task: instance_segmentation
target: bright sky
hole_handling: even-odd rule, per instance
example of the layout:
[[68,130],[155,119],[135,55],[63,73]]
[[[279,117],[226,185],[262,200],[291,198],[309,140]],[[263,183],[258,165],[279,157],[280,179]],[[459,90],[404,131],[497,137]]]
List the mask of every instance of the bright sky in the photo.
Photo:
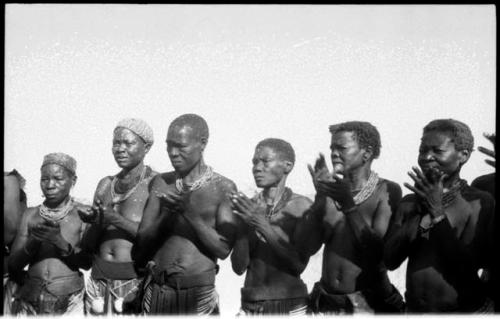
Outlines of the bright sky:
[[[210,137],[204,158],[216,171],[232,179],[240,189],[250,194],[255,190],[251,172],[251,158],[257,142],[268,137],[284,138],[294,146],[297,156],[295,168],[288,181],[296,192],[311,196],[313,188],[306,165],[314,162],[319,151],[329,155],[329,125],[349,120],[369,121],[380,130],[382,141],[381,157],[372,165],[379,175],[401,184],[410,180],[406,173],[415,163],[423,125],[436,118],[454,118],[469,124],[476,139],[476,146],[492,147],[481,133],[495,131],[496,18],[494,5],[408,5],[394,6],[342,5],[113,5],[7,4],[5,14],[5,147],[4,170],[15,168],[26,178],[29,205],[38,205],[42,200],[39,184],[40,166],[45,153],[64,152],[76,157],[78,181],[73,193],[76,198],[91,198],[99,178],[119,172],[111,152],[112,131],[118,121],[126,117],[141,117],[153,127],[156,141],[145,162],[158,171],[172,170],[164,147],[168,124],[182,113],[198,113],[208,121]],[[475,151],[461,176],[469,180],[494,170],[484,163],[485,155]]]

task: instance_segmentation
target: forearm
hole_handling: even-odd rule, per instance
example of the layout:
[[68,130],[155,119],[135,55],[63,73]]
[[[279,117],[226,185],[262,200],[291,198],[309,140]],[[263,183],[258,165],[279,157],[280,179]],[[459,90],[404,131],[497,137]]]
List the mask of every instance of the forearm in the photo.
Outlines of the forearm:
[[246,270],[250,262],[249,251],[249,243],[248,232],[236,240],[233,250],[231,254],[231,263],[233,271],[238,275],[243,274]]
[[300,275],[306,267],[306,262],[304,262],[299,253],[291,244],[287,243],[280,239],[273,229],[270,229],[264,232],[261,232],[264,237],[271,248],[284,263],[291,272],[296,275]]
[[403,226],[399,225],[394,225],[391,231],[387,236],[387,239],[384,246],[384,255],[383,259],[385,264],[389,270],[394,270],[398,268],[408,256],[409,243],[409,239],[407,235]]
[[40,246],[40,242],[29,237],[24,243],[19,246],[14,248],[11,252],[9,259],[8,265],[9,273],[17,273],[30,263],[31,260],[35,257]]
[[153,221],[147,222],[143,221],[138,230],[135,239],[135,243],[132,249],[132,257],[138,265],[144,265],[147,260],[153,255],[156,250],[156,248],[163,240],[165,238],[171,234],[175,224],[175,220],[171,213],[164,212],[160,214],[158,218]]
[[229,244],[226,239],[222,236],[213,228],[207,225],[201,218],[189,216],[186,214],[181,215],[186,219],[193,228],[199,240],[199,243],[207,249],[209,253],[216,257],[220,259],[225,259],[229,255],[231,248]]
[[112,225],[124,231],[130,235],[135,238],[136,237],[139,226],[139,222],[136,222],[126,218],[121,215],[116,213],[116,214],[111,215],[113,216],[109,218],[108,224]]
[[326,209],[325,206],[325,202],[318,202],[318,197],[317,195],[314,203],[307,212],[305,212],[301,220],[298,222],[295,234],[295,242],[299,251],[308,256],[315,254],[321,247],[323,243],[324,223],[324,218]]

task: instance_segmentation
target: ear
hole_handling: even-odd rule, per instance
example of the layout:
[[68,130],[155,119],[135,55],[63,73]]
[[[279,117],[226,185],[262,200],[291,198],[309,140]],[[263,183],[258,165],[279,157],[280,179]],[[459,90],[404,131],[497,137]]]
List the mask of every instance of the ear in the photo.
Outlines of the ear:
[[460,165],[462,165],[466,163],[470,157],[471,153],[469,150],[465,150],[465,149],[458,152],[458,156],[460,163]]
[[365,163],[371,160],[373,156],[373,150],[372,146],[368,146],[364,148],[363,161]]
[[208,142],[208,138],[203,136],[203,137],[200,138],[201,148],[203,152]]
[[285,174],[289,174],[292,170],[294,166],[294,163],[290,161],[283,161],[284,168]]
[[150,143],[146,143],[144,146],[145,152],[146,155],[150,150],[152,146]]
[[77,179],[77,177],[75,174],[72,178],[72,187],[74,187],[76,183]]

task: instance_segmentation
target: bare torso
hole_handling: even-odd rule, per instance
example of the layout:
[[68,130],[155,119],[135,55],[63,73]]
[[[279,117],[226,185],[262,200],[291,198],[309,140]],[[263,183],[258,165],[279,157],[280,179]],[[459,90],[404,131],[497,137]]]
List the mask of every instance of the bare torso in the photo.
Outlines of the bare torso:
[[[282,289],[286,291],[302,286],[302,281],[299,275],[292,273],[283,260],[265,241],[262,236],[257,235],[255,231],[252,231],[249,236],[250,256],[250,263],[248,267],[244,285],[246,288],[257,287],[269,287],[277,290]],[[294,246],[294,235],[297,225],[307,208],[311,205],[311,201],[304,196],[293,194],[287,204],[270,219],[271,226],[281,241],[288,243]],[[291,291],[287,292],[291,294],[295,294]]]
[[[330,293],[345,294],[351,293],[366,288],[366,283],[359,280],[363,270],[363,253],[352,229],[343,213],[337,209],[331,200],[327,198],[328,209],[324,219],[325,228],[325,245],[323,253],[322,281]],[[358,205],[358,211],[361,215],[366,223],[370,228],[375,228],[376,209],[385,209],[390,211],[389,202],[390,195],[387,186],[386,181],[382,180],[377,186],[373,194],[365,201]],[[384,234],[379,234],[381,238]]]
[[[217,212],[222,202],[226,200],[230,181],[218,174],[214,173],[213,177],[205,186],[190,193],[184,197],[185,212],[174,217],[174,223],[173,232],[166,237],[155,254],[153,259],[159,270],[165,271],[170,275],[176,274],[183,275],[190,275],[197,274],[216,268],[216,257],[209,253],[204,247],[198,238],[195,231],[183,215],[184,214],[190,214],[199,216],[205,225],[213,229],[216,229],[217,216]],[[166,192],[175,190],[175,179],[164,178],[163,188],[158,191],[167,193]]]
[[[115,262],[128,262],[132,261],[131,255],[131,251],[134,239],[132,235],[121,229],[113,225],[108,225],[101,237],[98,250],[98,256],[106,261]],[[145,178],[138,186],[134,192],[124,201],[114,206],[115,211],[125,218],[136,223],[140,223],[145,205],[149,195],[148,187],[149,183],[156,173],[153,172],[150,176]],[[97,195],[105,205],[111,204],[112,200],[110,189],[112,177],[107,177],[100,183],[100,189],[97,190]]]
[[[46,242],[41,242],[39,248],[33,258],[29,266],[28,273],[32,278],[38,278],[43,280],[50,281],[59,277],[63,277],[73,275],[78,272],[78,268],[71,268],[61,259],[59,249],[55,247],[51,244]],[[83,223],[74,207],[71,212],[63,219],[59,223],[61,229],[61,233],[64,239],[74,247],[79,245],[80,242]],[[38,214],[38,207],[31,208],[27,211],[28,225],[33,225],[44,222],[43,218]]]
[[[457,291],[450,282],[449,278],[445,278],[447,265],[446,257],[426,238],[417,235],[411,252],[409,256],[406,281],[408,305],[410,311],[441,312],[445,311],[456,311],[458,308],[457,300],[458,296]],[[478,199],[469,202],[459,195],[457,199],[450,206],[445,209],[445,213],[449,222],[453,229],[456,237],[465,245],[470,245],[475,235],[481,205]],[[422,220],[429,218],[429,215],[425,215]]]

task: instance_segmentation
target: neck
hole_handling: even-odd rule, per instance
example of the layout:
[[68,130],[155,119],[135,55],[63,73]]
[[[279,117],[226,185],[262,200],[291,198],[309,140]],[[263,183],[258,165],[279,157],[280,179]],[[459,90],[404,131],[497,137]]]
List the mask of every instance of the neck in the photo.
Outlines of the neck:
[[202,157],[199,162],[188,172],[185,174],[181,173],[177,173],[182,177],[183,183],[187,184],[191,184],[197,180],[198,179],[204,174],[207,168],[207,166],[204,162]]
[[362,189],[364,187],[368,180],[370,176],[371,170],[371,166],[369,165],[365,165],[357,169],[347,172],[344,177],[350,183],[351,187],[351,191],[358,191]]
[[274,204],[277,200],[277,199],[282,198],[281,197],[285,190],[286,186],[286,176],[284,176],[276,186],[272,186],[267,188],[264,188],[263,193],[264,198],[266,201],[266,203],[270,203]]
[[70,199],[69,193],[62,201],[58,202],[48,202],[46,199],[43,204],[47,207],[51,209],[55,209],[60,208],[67,204],[67,203]]
[[459,172],[460,171],[457,171],[451,175],[443,180],[443,187],[445,190],[449,189],[460,179]]
[[125,168],[118,174],[118,178],[121,180],[130,180],[140,176],[144,168],[144,163],[141,161],[139,164],[132,168]]

